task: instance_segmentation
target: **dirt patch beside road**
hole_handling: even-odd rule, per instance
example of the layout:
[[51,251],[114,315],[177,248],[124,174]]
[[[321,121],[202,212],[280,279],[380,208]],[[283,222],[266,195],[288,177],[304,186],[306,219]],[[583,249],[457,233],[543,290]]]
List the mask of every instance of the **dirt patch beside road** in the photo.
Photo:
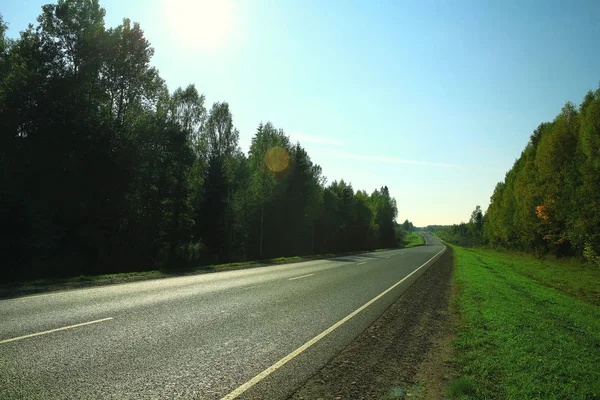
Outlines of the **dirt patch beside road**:
[[454,339],[456,318],[451,310],[453,261],[452,249],[448,248],[439,260],[434,264],[370,327],[351,344],[299,388],[289,399],[306,399],[436,399],[447,398],[446,385],[453,371],[453,350],[451,344]]

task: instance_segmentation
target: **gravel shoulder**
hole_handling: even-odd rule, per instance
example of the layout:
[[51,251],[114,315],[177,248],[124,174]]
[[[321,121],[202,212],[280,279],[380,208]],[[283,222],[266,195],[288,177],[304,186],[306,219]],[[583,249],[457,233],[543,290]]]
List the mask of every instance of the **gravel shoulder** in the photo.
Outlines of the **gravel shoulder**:
[[439,399],[448,397],[446,391],[447,383],[453,376],[453,353],[452,342],[455,338],[457,317],[451,306],[453,291],[453,251],[449,249],[371,326],[323,368],[302,385],[289,399]]

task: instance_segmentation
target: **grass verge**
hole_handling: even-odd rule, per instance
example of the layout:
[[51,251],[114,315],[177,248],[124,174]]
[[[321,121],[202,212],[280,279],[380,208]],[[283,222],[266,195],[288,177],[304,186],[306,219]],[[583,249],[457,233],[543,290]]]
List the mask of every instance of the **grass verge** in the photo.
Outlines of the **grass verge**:
[[505,253],[484,249],[469,249],[453,246],[455,256],[455,283],[458,291],[454,301],[462,320],[456,343],[459,378],[449,384],[450,395],[459,398],[555,399],[559,398],[580,399],[600,399],[600,307],[595,304],[594,295],[600,284],[599,274],[589,271],[582,274],[580,265],[560,262],[542,261],[518,254]]
[[425,243],[424,238],[419,234],[415,232],[411,232],[411,233],[405,236],[404,240],[405,244],[405,248],[409,248],[418,246],[426,244]]

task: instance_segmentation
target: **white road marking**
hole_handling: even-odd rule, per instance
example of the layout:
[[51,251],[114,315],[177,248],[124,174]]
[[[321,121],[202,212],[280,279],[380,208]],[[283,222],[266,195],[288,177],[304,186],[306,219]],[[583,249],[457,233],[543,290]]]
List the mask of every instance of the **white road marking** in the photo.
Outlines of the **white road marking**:
[[289,280],[291,280],[289,281],[299,279],[315,275],[314,272],[313,274],[309,274],[301,276],[288,279]]
[[357,265],[362,265],[367,263],[365,262],[361,262],[359,263],[355,264]]
[[96,320],[82,323],[63,327],[45,331],[40,332],[26,335],[12,338],[3,340],[0,341],[0,344],[11,342],[28,338],[42,335],[78,327],[97,323],[106,321],[114,319],[111,317]]
[[252,378],[222,398],[220,400],[233,400],[280,368],[303,352],[338,328],[385,295],[402,283],[422,268],[446,249],[445,245],[441,251],[436,254],[408,275],[375,297],[353,312],[304,344]]

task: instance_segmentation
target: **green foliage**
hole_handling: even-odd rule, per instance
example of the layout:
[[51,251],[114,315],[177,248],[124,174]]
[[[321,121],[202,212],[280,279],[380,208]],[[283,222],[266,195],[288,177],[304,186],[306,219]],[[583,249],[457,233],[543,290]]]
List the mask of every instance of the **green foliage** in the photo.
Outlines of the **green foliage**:
[[463,222],[449,226],[433,226],[427,228],[434,231],[441,239],[454,244],[470,247],[480,245],[484,243],[483,233],[487,216],[484,216],[480,206],[478,204],[473,211],[468,224]]
[[486,241],[493,245],[535,253],[538,257],[548,253],[560,256],[579,256],[597,254],[600,250],[600,185],[598,178],[600,170],[600,91],[587,93],[581,105],[577,107],[568,101],[554,121],[541,124],[533,133],[527,146],[506,176],[505,181],[498,184],[493,194],[485,219],[483,234]]
[[241,150],[232,114],[227,102],[216,102],[208,111],[204,97],[193,85],[170,92],[151,63],[154,51],[139,24],[124,19],[118,27],[105,28],[105,11],[96,0],[61,0],[44,6],[36,27],[30,26],[16,41],[5,38],[6,25],[0,16],[0,192],[4,201],[0,214],[5,239],[2,247],[4,274],[9,279],[89,275],[162,268],[183,268],[198,265],[321,253],[335,253],[397,246],[401,233],[396,227],[397,205],[385,186],[369,195],[342,181],[327,185],[321,170],[300,145],[291,143],[289,137],[269,123],[259,125],[247,157]]
[[451,381],[449,385],[449,392],[452,397],[458,398],[472,396],[476,395],[476,385],[472,378],[468,375],[464,375]]
[[5,36],[5,32],[7,31],[8,27],[4,22],[2,15],[0,13],[0,55],[4,56],[5,51],[7,48],[9,44],[8,40]]
[[[579,278],[580,267],[566,263],[542,262],[532,257],[486,250],[455,247],[455,278],[458,288],[456,304],[463,319],[455,345],[458,349],[458,365],[468,384],[460,383],[451,384],[451,389],[462,398],[563,398],[584,399],[600,397],[600,372],[597,367],[597,349],[600,344],[600,322],[598,306],[577,299],[578,294],[575,285],[567,290],[561,285],[576,282],[585,285],[581,289],[595,291],[600,283],[600,275],[588,276],[586,281]],[[561,271],[560,281],[553,281],[552,276]]]
[[600,266],[600,257],[594,250],[590,244],[586,244],[583,251],[583,255],[585,259],[589,262],[597,265]]
[[404,247],[409,248],[418,246],[426,244],[425,243],[424,238],[419,234],[415,232],[411,232],[411,233],[404,237]]
[[442,232],[450,231],[451,227],[451,225],[428,225],[427,227],[421,228],[419,229],[423,231],[434,232]]

